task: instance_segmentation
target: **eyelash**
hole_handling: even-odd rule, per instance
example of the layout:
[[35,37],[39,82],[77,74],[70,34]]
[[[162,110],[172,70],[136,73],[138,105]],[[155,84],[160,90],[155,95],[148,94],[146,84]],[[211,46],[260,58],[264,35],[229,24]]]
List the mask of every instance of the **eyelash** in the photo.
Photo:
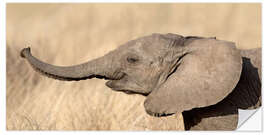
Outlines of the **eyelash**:
[[132,57],[128,57],[127,60],[129,63],[134,63],[138,61],[138,59]]

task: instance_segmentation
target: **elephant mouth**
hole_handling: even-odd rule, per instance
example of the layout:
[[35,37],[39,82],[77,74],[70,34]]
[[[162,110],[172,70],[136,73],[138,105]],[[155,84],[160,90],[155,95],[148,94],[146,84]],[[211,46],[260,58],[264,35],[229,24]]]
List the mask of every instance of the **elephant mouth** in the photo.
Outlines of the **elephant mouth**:
[[120,80],[126,76],[126,74],[122,72],[116,72],[118,71],[114,72],[111,76],[104,76],[106,77],[101,79],[110,80]]
[[131,95],[133,94],[137,94],[145,96],[149,95],[149,93],[141,93],[136,91],[140,91],[134,87],[130,87],[128,86],[129,82],[128,81],[127,76],[123,76],[121,79],[115,80],[110,80],[106,82],[106,86],[117,92],[125,92],[123,93]]
[[109,81],[106,82],[106,86],[114,90],[121,91],[125,91],[121,88],[122,86],[121,85],[124,79],[123,80],[124,77],[124,76],[118,79],[104,79]]

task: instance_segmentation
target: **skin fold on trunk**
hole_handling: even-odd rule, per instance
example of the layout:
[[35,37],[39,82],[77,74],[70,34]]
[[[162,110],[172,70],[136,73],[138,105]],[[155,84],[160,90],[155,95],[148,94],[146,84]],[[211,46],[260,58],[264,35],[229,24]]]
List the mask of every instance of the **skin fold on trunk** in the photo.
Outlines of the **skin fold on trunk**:
[[89,79],[93,78],[108,79],[117,79],[121,78],[122,75],[113,73],[113,70],[108,68],[108,63],[106,63],[105,56],[100,58],[95,59],[91,61],[82,64],[71,66],[65,66],[67,67],[60,66],[56,66],[42,62],[33,56],[32,56],[29,46],[28,48],[24,48],[21,52],[21,57],[26,58],[27,60],[33,68],[33,69],[42,74],[48,77],[60,80],[71,81],[75,81]]

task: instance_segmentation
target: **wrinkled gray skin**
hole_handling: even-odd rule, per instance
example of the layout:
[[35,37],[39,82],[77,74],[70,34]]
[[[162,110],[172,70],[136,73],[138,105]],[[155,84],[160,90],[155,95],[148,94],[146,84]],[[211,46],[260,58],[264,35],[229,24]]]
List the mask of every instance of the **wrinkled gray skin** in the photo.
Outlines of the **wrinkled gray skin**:
[[238,119],[238,108],[243,109],[250,109],[259,107],[261,103],[261,49],[243,50],[238,50],[233,42],[224,41],[214,38],[192,37],[194,36],[182,37],[184,36],[168,33],[170,34],[154,34],[133,40],[126,43],[115,50],[110,52],[104,56],[79,65],[67,67],[54,66],[43,62],[32,56],[30,48],[26,48],[21,51],[21,56],[27,59],[31,66],[40,73],[51,78],[68,81],[76,81],[93,78],[108,79],[107,86],[116,91],[124,92],[128,94],[139,94],[147,96],[144,105],[146,112],[153,116],[159,117],[166,116],[177,113],[183,113],[185,126],[185,130],[233,130],[236,128]]

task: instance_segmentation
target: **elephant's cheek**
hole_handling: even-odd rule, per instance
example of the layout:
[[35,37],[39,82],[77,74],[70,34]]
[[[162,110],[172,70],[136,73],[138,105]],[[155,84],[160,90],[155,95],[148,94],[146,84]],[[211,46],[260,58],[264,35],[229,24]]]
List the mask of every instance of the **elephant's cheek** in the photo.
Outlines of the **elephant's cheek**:
[[115,86],[114,82],[112,81],[107,81],[105,85],[108,87],[113,89]]
[[123,87],[119,81],[113,80],[108,81],[106,82],[106,86],[114,90],[122,90],[122,86]]

